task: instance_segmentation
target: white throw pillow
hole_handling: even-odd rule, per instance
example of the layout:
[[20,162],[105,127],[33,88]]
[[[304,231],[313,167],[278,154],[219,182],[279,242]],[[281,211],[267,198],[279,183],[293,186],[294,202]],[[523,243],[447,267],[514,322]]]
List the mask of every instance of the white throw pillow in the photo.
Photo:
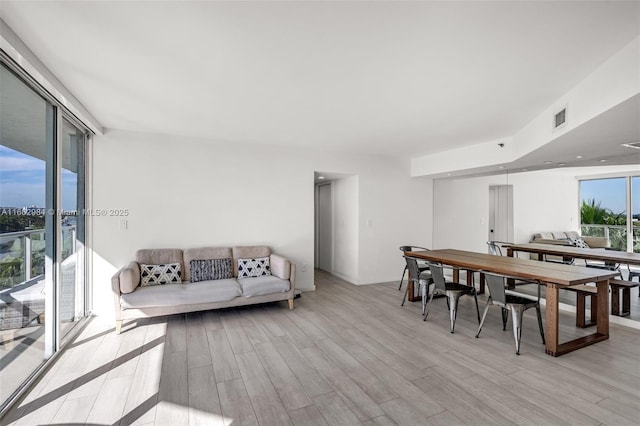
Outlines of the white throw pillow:
[[238,278],[258,277],[263,276],[267,276],[271,275],[270,265],[270,261],[269,257],[262,257],[264,258],[246,259],[242,258],[238,259]]
[[182,282],[181,268],[180,263],[172,263],[168,264],[160,264],[156,265],[140,264],[141,286],[145,286],[160,285],[170,283],[178,283]]

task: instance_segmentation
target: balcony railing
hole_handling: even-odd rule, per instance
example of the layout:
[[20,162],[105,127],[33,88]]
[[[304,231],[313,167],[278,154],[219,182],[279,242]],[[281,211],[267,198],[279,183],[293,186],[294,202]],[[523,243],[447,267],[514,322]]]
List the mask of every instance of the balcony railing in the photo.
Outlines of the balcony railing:
[[[45,229],[38,229],[0,234],[0,288],[10,288],[28,281],[33,278],[44,274],[45,254]],[[62,259],[75,252],[76,230],[76,225],[62,227]]]
[[[581,234],[584,236],[595,236],[608,238],[611,243],[611,247],[625,251],[627,250],[627,225],[613,225],[591,224],[581,224]],[[633,252],[640,253],[640,224],[634,222],[632,229],[633,230],[632,241]]]

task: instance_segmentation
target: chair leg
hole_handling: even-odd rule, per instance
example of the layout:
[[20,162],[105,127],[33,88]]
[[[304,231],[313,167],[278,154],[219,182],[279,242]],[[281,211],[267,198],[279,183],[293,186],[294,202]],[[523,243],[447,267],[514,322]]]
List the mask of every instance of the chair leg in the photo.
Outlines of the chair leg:
[[434,289],[430,294],[428,301],[425,308],[423,321],[426,321],[427,317],[429,313],[430,306],[432,305],[433,301],[433,297],[435,293],[435,287]]
[[523,307],[510,305],[512,316],[513,327],[515,342],[516,350],[516,354],[520,356],[520,347],[522,328],[522,319],[524,310]]
[[539,328],[543,344],[546,344],[545,335],[542,320],[540,305],[539,304],[536,306],[536,310]]
[[477,314],[478,323],[480,323],[481,319],[480,318],[479,308],[478,306],[477,293],[474,287],[473,293],[475,301],[476,308]]
[[478,338],[487,315],[489,307],[491,304],[491,298],[489,297],[487,301],[487,303],[483,312],[483,314],[476,334],[475,337]]
[[405,302],[407,298],[408,291],[409,285],[412,285],[411,281],[409,281],[406,288],[404,293],[403,298],[401,305],[402,306],[404,306]]
[[426,282],[426,281],[420,283],[420,287],[422,294],[422,315],[424,316],[426,308],[427,296],[428,290],[428,286]]
[[508,320],[508,316],[509,312],[505,307],[501,308],[501,312],[503,327],[503,331],[505,331]]
[[398,291],[400,291],[407,271],[407,267],[406,265],[403,271],[402,277],[400,281],[399,288],[398,286]]
[[459,296],[458,294],[453,293],[451,294],[447,294],[448,300],[450,300],[450,333],[454,333],[456,317],[457,315],[457,308]]

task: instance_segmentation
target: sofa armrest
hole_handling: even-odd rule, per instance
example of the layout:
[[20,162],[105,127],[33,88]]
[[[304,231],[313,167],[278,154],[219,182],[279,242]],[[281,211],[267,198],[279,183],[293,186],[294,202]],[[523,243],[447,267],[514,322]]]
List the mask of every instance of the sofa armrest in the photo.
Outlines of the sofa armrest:
[[270,266],[272,275],[285,280],[290,280],[291,276],[291,268],[292,264],[289,260],[282,256],[274,254],[270,254]]
[[138,263],[134,261],[132,261],[119,271],[120,292],[125,294],[133,292],[137,288],[140,283],[140,279],[141,275],[140,271],[140,267]]

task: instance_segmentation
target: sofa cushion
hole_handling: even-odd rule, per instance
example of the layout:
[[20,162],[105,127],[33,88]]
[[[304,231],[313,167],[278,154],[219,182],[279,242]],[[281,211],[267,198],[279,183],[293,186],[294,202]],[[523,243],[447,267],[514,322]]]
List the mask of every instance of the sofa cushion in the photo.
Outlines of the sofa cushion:
[[141,286],[161,285],[171,283],[178,283],[182,282],[181,263],[174,263],[154,265],[149,265],[141,263],[140,266],[140,272]]
[[289,291],[290,287],[290,283],[288,280],[284,280],[272,275],[268,276],[264,276],[251,278],[242,278],[237,280],[242,288],[242,296],[249,297],[274,293],[285,292]]
[[238,277],[237,260],[241,258],[246,259],[253,259],[262,257],[266,257],[270,256],[271,252],[270,248],[267,246],[236,246],[232,248],[233,260],[234,273],[234,277]]
[[231,258],[227,258],[225,259],[217,259],[195,260],[190,260],[190,282],[196,282],[210,280],[215,280],[232,278],[232,269]]
[[577,239],[581,237],[579,233],[576,231],[569,231],[565,232],[567,238],[573,240]]
[[235,279],[222,279],[224,280],[204,281],[195,283],[183,284],[169,284],[160,286],[140,287],[135,291],[131,293],[121,295],[121,305],[123,309],[142,308],[159,307],[196,304],[227,301],[231,300],[241,295],[241,290],[239,285]]
[[222,259],[228,258],[232,258],[233,255],[230,247],[203,247],[199,248],[184,249],[184,272],[183,276],[185,281],[191,281],[191,275],[190,264],[192,260]]
[[120,280],[120,292],[125,294],[133,292],[138,286],[140,283],[140,270],[138,262],[130,262],[121,270],[119,278]]
[[170,248],[166,249],[141,249],[136,252],[135,259],[139,264],[148,264],[155,265],[159,264],[180,263],[181,267],[181,272],[185,270],[183,258],[183,251],[180,249],[175,249]]
[[553,233],[549,232],[542,232],[540,233],[534,234],[533,239],[536,240],[541,239],[550,240],[554,239]]
[[238,278],[258,277],[263,276],[267,276],[271,275],[269,257],[263,257],[261,258],[245,259],[241,258],[237,260],[238,264]]

